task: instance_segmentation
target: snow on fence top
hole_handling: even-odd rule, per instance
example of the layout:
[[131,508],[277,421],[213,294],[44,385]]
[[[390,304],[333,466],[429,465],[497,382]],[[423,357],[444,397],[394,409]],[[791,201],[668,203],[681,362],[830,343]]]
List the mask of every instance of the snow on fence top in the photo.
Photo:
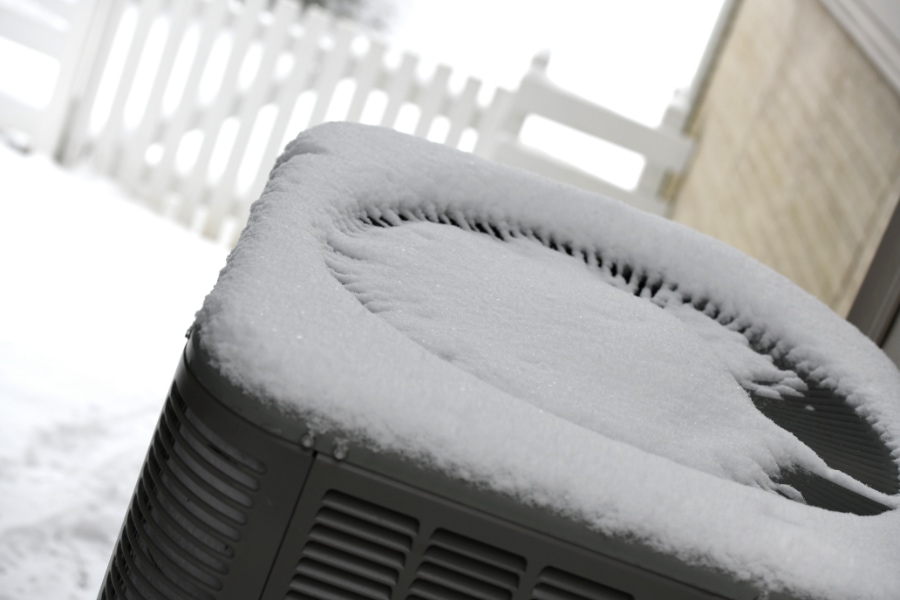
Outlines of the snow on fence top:
[[[900,436],[900,374],[872,343],[822,304],[761,264],[703,235],[613,201],[389,130],[346,124],[328,124],[302,133],[281,156],[238,244],[196,319],[201,343],[221,373],[244,390],[347,440],[411,457],[430,466],[584,522],[593,530],[637,540],[694,564],[712,566],[767,590],[801,591],[821,598],[888,597],[900,587],[900,516],[895,475]],[[790,432],[776,424],[781,410],[799,399],[810,420],[840,403],[883,445],[886,479],[829,460],[833,452],[802,422]],[[839,487],[873,510],[852,514],[805,505],[798,472]]]

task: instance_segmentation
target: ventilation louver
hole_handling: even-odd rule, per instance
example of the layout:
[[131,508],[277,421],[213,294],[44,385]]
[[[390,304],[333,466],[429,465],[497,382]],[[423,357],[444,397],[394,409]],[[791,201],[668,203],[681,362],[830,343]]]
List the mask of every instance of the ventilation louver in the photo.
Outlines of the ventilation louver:
[[629,594],[553,568],[546,568],[540,575],[538,582],[531,595],[532,600],[630,600],[634,598]]
[[247,522],[246,510],[252,506],[254,493],[259,489],[258,476],[265,471],[265,466],[210,431],[185,404],[177,389],[173,386],[154,435],[110,569],[102,597],[174,598],[179,597],[209,599],[223,586],[222,579],[235,555],[234,546]]
[[454,600],[461,597],[483,600],[509,600],[519,587],[521,577],[525,569],[525,559],[491,546],[445,530],[439,530],[434,532],[425,551],[410,590],[410,600]]
[[337,492],[329,492],[322,501],[322,506],[316,516],[294,576],[291,581],[287,598],[365,598],[375,600],[389,600],[403,570],[414,539],[418,532],[418,524],[416,520],[395,512]]

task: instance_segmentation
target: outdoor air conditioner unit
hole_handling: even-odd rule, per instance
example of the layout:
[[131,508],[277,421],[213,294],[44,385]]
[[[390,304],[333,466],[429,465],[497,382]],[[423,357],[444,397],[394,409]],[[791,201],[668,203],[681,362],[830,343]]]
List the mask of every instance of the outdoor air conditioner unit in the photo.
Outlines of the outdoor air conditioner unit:
[[[797,597],[822,594],[820,589],[805,589],[812,567],[799,563],[783,539],[766,539],[767,532],[813,524],[795,536],[796,543],[829,548],[868,528],[897,527],[898,375],[891,364],[845,323],[778,278],[756,298],[702,284],[669,253],[725,252],[697,270],[699,277],[717,277],[720,262],[752,278],[764,268],[699,236],[601,199],[385,130],[332,124],[301,135],[280,160],[248,227],[194,325],[155,432],[100,593],[101,598],[285,599],[558,600]],[[340,247],[352,254],[361,236],[416,222],[452,227],[500,242],[536,244],[582,261],[603,284],[631,293],[626,300],[676,312],[715,344],[717,326],[746,340],[746,348],[791,380],[741,380],[755,407],[833,468],[824,475],[802,462],[768,468],[774,482],[767,493],[655,456],[605,438],[597,442],[604,456],[583,457],[579,430],[550,418],[549,434],[527,424],[548,416],[529,408],[509,414],[509,422],[481,423],[479,414],[459,414],[454,398],[480,398],[471,381],[456,387],[442,366],[418,382],[415,367],[442,361],[415,343],[356,349],[352,332],[359,326],[363,340],[404,335],[380,322],[373,298],[341,278],[347,273],[326,254]],[[562,201],[575,195],[574,207],[598,205],[583,228],[600,238],[646,222],[649,244],[632,250],[611,238],[586,246],[578,229],[583,216]],[[877,576],[847,584],[881,590],[897,578],[894,568],[877,570],[892,553],[872,537],[871,556],[857,556]],[[494,195],[506,190],[546,197],[546,206],[524,199],[517,221]],[[809,343],[834,332],[849,345],[820,351]],[[727,504],[746,496],[746,523],[737,523]],[[480,438],[445,425],[470,419]],[[764,319],[782,306],[790,317],[771,326]],[[845,565],[820,564],[824,585],[835,585],[829,571]],[[601,483],[587,492],[577,488],[582,474]],[[535,471],[509,472],[524,454]],[[857,394],[851,369],[859,367],[866,382]],[[553,222],[555,211],[573,211],[572,221]],[[596,234],[596,213],[614,223]],[[805,338],[791,327],[822,326]],[[558,480],[571,483],[554,498],[552,483]],[[800,295],[782,304],[772,291]],[[509,432],[535,433],[533,439],[510,439]],[[329,236],[334,223],[351,241]],[[545,446],[546,442],[569,437],[572,445]],[[468,199],[474,184],[491,192]],[[604,462],[609,458],[633,457],[634,463]],[[761,540],[741,540],[747,531],[760,533]],[[714,536],[695,531],[709,521]],[[307,287],[328,286],[324,298]],[[438,188],[450,198],[427,197]],[[640,493],[660,494],[649,504]],[[555,225],[537,228],[546,215]],[[360,364],[370,353],[375,368]],[[659,482],[671,470],[678,478]],[[756,556],[770,546],[772,557]]]

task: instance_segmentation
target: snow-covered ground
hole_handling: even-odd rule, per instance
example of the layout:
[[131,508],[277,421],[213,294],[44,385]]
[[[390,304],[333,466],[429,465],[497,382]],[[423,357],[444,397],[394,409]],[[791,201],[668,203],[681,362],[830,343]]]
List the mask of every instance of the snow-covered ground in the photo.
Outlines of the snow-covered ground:
[[109,184],[86,175],[64,172],[43,157],[25,157],[0,143],[0,169],[3,191],[0,201],[0,415],[0,598],[6,600],[95,598],[145,452],[184,341],[183,335],[225,261],[225,251],[141,209]]

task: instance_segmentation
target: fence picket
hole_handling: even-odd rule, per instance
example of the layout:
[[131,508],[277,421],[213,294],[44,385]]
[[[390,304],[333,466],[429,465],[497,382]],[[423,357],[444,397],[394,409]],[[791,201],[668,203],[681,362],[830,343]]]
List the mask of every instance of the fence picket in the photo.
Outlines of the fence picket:
[[503,131],[503,126],[510,118],[514,101],[513,93],[502,88],[497,88],[487,109],[482,115],[478,127],[478,138],[474,150],[475,154],[488,158],[492,158],[500,143],[502,136],[510,134]]
[[127,188],[135,190],[146,166],[145,153],[157,132],[161,119],[163,96],[169,83],[172,70],[178,51],[181,46],[185,32],[196,9],[199,0],[179,0],[170,9],[169,20],[169,28],[163,53],[159,63],[149,97],[138,128],[133,135],[133,141],[123,154],[119,171],[121,180]]
[[414,133],[417,137],[427,138],[434,118],[438,115],[444,100],[451,71],[447,65],[441,64],[436,70],[430,82],[422,92],[419,100],[420,112],[418,121]]
[[209,212],[205,228],[208,236],[214,238],[218,236],[225,217],[236,194],[236,185],[239,169],[246,154],[246,148],[261,108],[269,96],[269,89],[273,78],[278,56],[284,48],[289,27],[297,17],[298,9],[297,4],[281,1],[276,4],[273,22],[263,41],[263,51],[260,64],[247,96],[243,98],[238,116],[239,127],[222,179],[214,186],[209,203]]
[[346,121],[357,122],[361,120],[369,95],[374,87],[383,66],[383,61],[387,48],[385,41],[373,37],[370,41],[370,46],[365,57],[358,65],[352,78],[356,81],[356,88],[346,117]]
[[61,154],[61,143],[65,137],[65,129],[73,107],[73,99],[78,97],[79,89],[87,75],[95,55],[93,51],[94,42],[91,29],[93,24],[102,14],[110,11],[109,0],[82,0],[82,2],[61,4],[51,2],[46,8],[56,11],[59,16],[68,21],[66,32],[61,36],[65,41],[63,55],[59,56],[59,70],[52,97],[43,114],[33,144],[35,149],[55,156]]
[[128,3],[107,0],[96,12],[97,17],[88,31],[84,59],[84,63],[89,68],[83,79],[84,88],[81,92],[79,101],[69,124],[64,147],[58,150],[62,164],[69,164],[78,158],[88,141],[91,117],[104,73],[111,57],[111,50],[117,31]]
[[177,152],[181,141],[191,125],[191,118],[195,115],[199,102],[200,83],[208,62],[216,37],[224,26],[228,12],[228,2],[207,2],[199,21],[200,37],[183,93],[172,117],[164,124],[161,139],[162,154],[159,162],[153,169],[147,189],[148,197],[158,202],[157,207],[161,208],[162,196],[170,186],[175,176]]
[[76,91],[79,76],[84,68],[83,58],[90,45],[88,31],[94,18],[99,0],[82,0],[78,3],[64,4],[52,2],[33,7],[41,12],[32,13],[0,6],[0,37],[30,48],[56,61],[60,67],[48,101],[41,107],[24,104],[19,100],[6,96],[0,98],[0,126],[14,130],[27,136],[27,144],[34,150],[52,155],[56,154]]
[[110,112],[108,119],[97,142],[95,164],[100,172],[111,173],[116,159],[120,143],[125,138],[123,134],[125,129],[124,118],[125,106],[131,92],[140,60],[142,56],[150,29],[156,17],[161,11],[161,0],[147,0],[141,3],[133,36]]
[[217,143],[221,126],[232,109],[236,95],[240,72],[247,50],[259,25],[259,17],[267,0],[247,0],[237,19],[237,26],[234,32],[228,62],[224,71],[220,88],[211,106],[205,108],[201,124],[202,140],[197,159],[182,190],[182,203],[178,212],[178,219],[189,225],[193,222],[197,206],[200,202],[208,184],[210,162]]
[[458,147],[465,129],[471,125],[477,108],[477,95],[481,86],[481,81],[474,78],[468,77],[464,89],[460,95],[452,105],[448,115],[450,122],[450,128],[444,143],[454,148]]
[[393,127],[397,120],[401,108],[408,98],[415,82],[416,69],[418,62],[418,56],[410,53],[404,53],[399,68],[391,75],[387,89],[388,101],[380,123],[383,127]]
[[[321,10],[314,8],[309,8],[304,15],[303,35],[295,39],[292,50],[294,61],[292,68],[281,85],[275,101],[277,111],[269,140],[263,153],[262,164],[271,166],[284,143],[285,131],[294,110],[297,98],[309,79],[313,69],[320,39],[329,24],[329,20]],[[256,199],[261,193],[268,176],[268,170],[264,168],[258,172],[257,177],[249,192],[249,197],[244,199],[238,211],[249,209],[249,203]]]
[[346,73],[348,65],[352,56],[352,42],[359,32],[353,25],[345,21],[338,21],[334,28],[333,40],[334,44],[325,58],[319,78],[315,85],[317,98],[307,127],[311,127],[321,123],[325,120],[329,106],[337,85]]
[[[634,191],[643,195],[654,196],[660,193],[666,182],[669,171],[663,166],[647,160]],[[688,100],[685,94],[677,94],[665,112],[658,130],[667,132],[675,138],[683,128],[688,116]]]

